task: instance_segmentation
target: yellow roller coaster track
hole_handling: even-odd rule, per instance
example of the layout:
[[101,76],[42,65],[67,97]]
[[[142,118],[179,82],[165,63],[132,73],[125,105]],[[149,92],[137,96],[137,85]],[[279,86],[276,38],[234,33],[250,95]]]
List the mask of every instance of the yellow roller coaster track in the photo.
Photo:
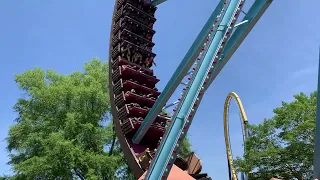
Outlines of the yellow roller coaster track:
[[245,139],[247,135],[246,130],[247,132],[246,126],[248,122],[248,120],[241,101],[239,97],[235,92],[230,92],[232,93],[229,93],[225,101],[224,106],[224,116],[223,114],[224,120],[224,134],[225,138],[226,150],[228,160],[230,167],[231,173],[233,180],[238,180],[237,174],[233,166],[233,158],[230,143],[229,130],[228,121],[229,106],[232,99],[234,99],[236,102],[240,111],[240,113],[242,121],[242,131],[244,138]]

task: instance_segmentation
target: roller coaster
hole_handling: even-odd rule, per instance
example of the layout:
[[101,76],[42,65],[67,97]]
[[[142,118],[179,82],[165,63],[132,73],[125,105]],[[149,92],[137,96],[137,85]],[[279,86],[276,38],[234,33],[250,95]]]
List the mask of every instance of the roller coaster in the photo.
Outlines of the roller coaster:
[[[155,63],[156,54],[152,51],[154,44],[153,37],[156,32],[153,27],[156,21],[155,14],[160,4],[167,0],[116,0],[114,8],[110,38],[109,59],[110,97],[112,114],[115,130],[122,150],[130,168],[137,179],[154,180],[163,179],[180,180],[207,180],[211,179],[206,173],[202,173],[202,163],[195,153],[191,153],[188,157],[179,156],[179,148],[187,133],[197,109],[206,90],[215,79],[225,65],[269,6],[273,0],[255,0],[247,12],[243,12],[244,0],[221,0],[202,29],[164,89],[162,93],[155,87],[159,80],[154,74],[152,67]],[[237,180],[236,173],[232,166],[232,157],[229,144],[227,112],[225,112],[224,120],[230,179]],[[168,101],[177,88],[181,84],[185,86],[181,96],[177,102],[168,105]],[[227,107],[231,97],[236,99],[240,109],[243,109],[238,97],[235,93],[231,93],[225,102]],[[174,106],[172,116],[163,112],[164,107]],[[247,120],[243,111],[244,136],[247,137],[245,126]],[[244,13],[242,20],[238,21],[239,13]]]
[[[231,147],[230,143],[229,130],[229,108],[232,98],[236,101],[237,105],[238,105],[240,118],[242,127],[243,143],[244,143],[246,139],[249,135],[249,131],[247,127],[248,123],[248,119],[239,96],[234,92],[231,92],[227,97],[224,106],[223,120],[224,124],[224,133],[226,149],[227,158],[228,162],[229,174],[229,179],[236,180],[238,180],[237,172],[235,170],[233,164],[233,159]],[[246,179],[247,175],[243,173],[241,175],[243,180]],[[244,145],[244,151],[246,150]]]

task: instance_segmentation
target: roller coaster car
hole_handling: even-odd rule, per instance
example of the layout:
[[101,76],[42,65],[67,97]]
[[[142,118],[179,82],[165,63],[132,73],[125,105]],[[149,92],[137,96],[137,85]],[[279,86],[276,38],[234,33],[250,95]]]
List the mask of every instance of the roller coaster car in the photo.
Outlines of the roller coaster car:
[[180,168],[181,169],[188,172],[188,174],[198,176],[202,169],[202,163],[200,159],[198,158],[194,152],[192,152],[186,157],[188,158],[184,158],[180,155],[178,155],[176,160],[174,164]]
[[191,174],[199,174],[201,172],[202,168],[202,163],[201,161],[193,151],[187,158],[188,169],[188,173]]
[[124,31],[119,31],[117,34],[112,37],[112,46],[116,46],[117,44],[122,42],[123,40],[127,41],[132,42],[142,48],[148,51],[152,51],[152,49],[155,44],[151,41],[140,36],[126,29],[122,30]]
[[[142,107],[137,103],[130,103],[132,104],[127,104],[123,107],[119,109],[118,108],[118,113],[117,113],[120,120],[136,117],[145,118],[147,114],[150,109],[151,108]],[[158,115],[155,121],[155,122],[160,124],[164,123],[165,124],[167,119],[168,118],[163,115]]]
[[180,168],[181,170],[186,171],[188,168],[188,163],[187,162],[182,156],[178,154],[176,159],[174,163],[174,164]]
[[[154,140],[157,140],[164,134],[165,130],[164,126],[160,124],[156,123],[153,123],[150,128],[147,132],[141,143],[144,144],[149,144],[150,146],[154,146],[156,145],[156,141]],[[142,118],[130,118],[126,120],[121,124],[122,126],[122,130],[126,137],[133,137],[133,136],[138,128],[139,128],[143,120]]]
[[154,16],[155,10],[156,12],[157,7],[150,5],[151,4],[151,0],[118,0],[117,3],[117,10],[118,10],[124,5],[127,3],[130,3],[131,4],[140,10],[150,15],[150,16]]
[[141,167],[145,170],[149,167],[150,163],[148,163],[152,160],[152,156],[150,151],[148,147],[144,152],[138,155],[137,158],[139,160]]
[[[119,56],[126,57],[128,61],[130,61],[141,65],[141,63],[142,62],[143,62],[148,58],[153,58],[157,55],[149,50],[143,49],[143,48],[132,43],[128,41],[124,40],[116,46],[114,48],[111,55],[112,55],[112,58],[115,59]],[[137,53],[141,54],[141,61],[140,63],[134,59],[133,56],[136,52]]]
[[[113,69],[115,70],[119,68],[119,66],[126,65],[131,65],[134,69],[139,71],[140,72],[148,75],[154,77],[156,76],[153,76],[153,70],[151,69],[146,68],[135,63],[129,61],[120,56],[118,56],[118,58],[111,60],[112,68]],[[158,91],[158,89],[154,87],[153,90]]]
[[200,173],[202,169],[202,163],[201,161],[193,151],[191,154],[190,153],[186,159],[185,159],[182,157],[178,155],[178,156],[174,164],[178,166],[181,169],[188,172],[188,174],[192,177],[197,180],[211,180],[211,178],[205,173],[200,174]]
[[142,11],[138,8],[128,3],[127,3],[123,6],[121,6],[119,10],[115,13],[114,20],[117,21],[122,17],[124,16],[128,16],[139,22],[144,25],[150,28],[152,28],[154,23],[155,23],[156,20],[157,19],[152,16]]
[[113,28],[114,34],[116,34],[120,31],[127,29],[141,37],[150,40],[148,41],[152,41],[152,38],[155,33],[155,31],[149,27],[146,26],[139,22],[128,16],[125,16],[121,18],[114,24]]
[[126,80],[130,80],[134,82],[138,83],[149,88],[154,88],[156,83],[159,82],[159,79],[158,79],[153,76],[151,76],[140,71],[135,70],[133,67],[127,66],[120,66],[116,69],[111,71],[115,75],[112,77],[113,83],[117,84],[120,79]]
[[113,89],[115,94],[119,94],[121,90],[126,91],[132,91],[130,90],[134,89],[135,93],[140,94],[145,94],[147,98],[148,97],[149,97],[154,100],[160,95],[160,92],[153,90],[153,89],[142,85],[137,82],[134,82],[134,80],[126,80],[120,79],[117,83],[113,84],[114,88]]

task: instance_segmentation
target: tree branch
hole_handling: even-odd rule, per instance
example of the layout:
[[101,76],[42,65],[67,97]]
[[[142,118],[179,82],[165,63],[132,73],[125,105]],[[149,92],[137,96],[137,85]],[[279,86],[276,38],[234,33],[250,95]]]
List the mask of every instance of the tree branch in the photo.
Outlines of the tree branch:
[[296,177],[296,178],[300,180],[304,180],[303,176],[299,173],[291,168],[286,164],[286,169],[288,169],[290,174],[291,174]]
[[82,180],[85,180],[84,176],[77,170],[75,169],[73,169],[78,177]]
[[109,156],[111,156],[113,152],[114,147],[116,138],[116,135],[114,125],[113,128],[113,139],[111,147],[109,152]]

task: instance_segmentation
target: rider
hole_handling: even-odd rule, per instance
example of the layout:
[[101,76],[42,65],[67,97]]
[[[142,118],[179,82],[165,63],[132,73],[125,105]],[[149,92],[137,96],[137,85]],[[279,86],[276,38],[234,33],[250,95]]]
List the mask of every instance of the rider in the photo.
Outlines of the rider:
[[145,61],[145,63],[146,67],[150,68],[152,65],[152,64],[156,66],[156,62],[155,64],[154,59],[153,57],[147,57]]
[[127,47],[122,46],[121,49],[121,56],[124,58],[126,58],[126,60],[131,61],[131,53],[129,45],[125,46]]

